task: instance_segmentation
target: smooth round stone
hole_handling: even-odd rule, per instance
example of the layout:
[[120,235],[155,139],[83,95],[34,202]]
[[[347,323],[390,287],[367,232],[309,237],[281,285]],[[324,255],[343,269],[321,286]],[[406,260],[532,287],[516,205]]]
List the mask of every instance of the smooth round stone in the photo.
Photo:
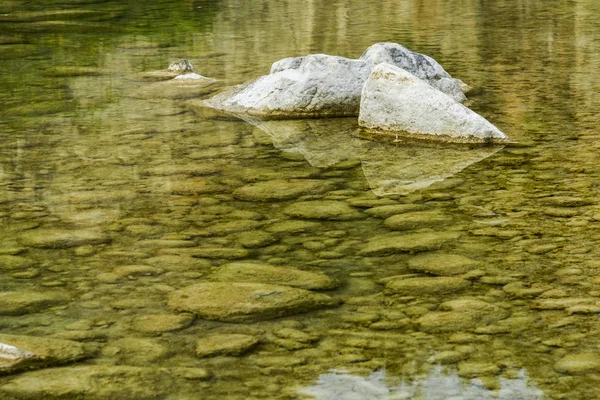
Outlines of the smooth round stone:
[[267,231],[275,233],[299,233],[311,231],[316,229],[321,226],[319,223],[306,221],[296,220],[284,220],[286,221],[277,222],[270,225],[266,228]]
[[169,271],[203,270],[211,267],[212,264],[207,260],[198,259],[190,256],[180,255],[166,254],[142,260],[143,262],[162,269]]
[[18,240],[23,244],[29,246],[43,248],[67,248],[85,245],[90,245],[108,243],[111,239],[106,235],[98,231],[84,230],[72,230],[46,229],[36,229],[22,233]]
[[458,372],[459,376],[467,378],[471,378],[479,376],[496,376],[500,372],[500,368],[496,365],[491,363],[479,362],[472,362],[468,361],[459,363],[458,368]]
[[420,295],[436,295],[457,292],[466,289],[471,285],[470,281],[461,278],[451,277],[418,277],[416,278],[400,279],[389,281],[386,285],[386,289],[390,292],[397,294],[408,296],[417,293]]
[[298,179],[292,179],[288,180],[280,179],[275,180],[265,181],[244,186],[235,190],[233,193],[235,197],[241,200],[252,201],[277,201],[294,199],[306,194],[321,194],[333,189],[335,185],[324,180]]
[[198,248],[194,249],[191,253],[192,256],[200,258],[219,259],[235,259],[244,258],[248,256],[249,254],[248,250],[240,248],[215,247],[213,248]]
[[34,261],[28,258],[19,256],[9,255],[0,255],[0,270],[15,270],[26,269],[35,266],[36,264]]
[[112,273],[120,277],[130,277],[149,276],[158,275],[164,272],[162,269],[146,265],[128,265],[126,266],[116,267]]
[[187,178],[189,179],[169,182],[161,186],[161,191],[181,195],[191,195],[189,196],[213,193],[217,193],[223,191],[223,188],[205,179],[199,178]]
[[424,233],[416,233],[401,235],[394,235],[378,236],[371,239],[363,247],[359,252],[359,255],[368,256],[383,256],[396,253],[409,252],[417,252],[437,250],[450,241],[455,240],[461,235],[453,232],[426,232]]
[[258,248],[266,246],[273,243],[277,241],[277,238],[271,233],[259,230],[249,232],[244,232],[240,233],[237,237],[236,242],[240,244],[246,248]]
[[[116,366],[95,365],[91,366],[75,366],[63,368],[55,368],[38,371],[34,371],[18,375],[0,387],[0,393],[10,398],[29,399],[56,399],[65,398],[65,393],[71,398],[116,399],[141,400],[165,397],[174,383],[169,372],[154,367],[150,368],[127,366]],[[119,382],[119,384],[99,384],[99,382]]]
[[208,236],[221,236],[233,233],[241,232],[246,231],[252,231],[262,226],[263,224],[254,220],[247,220],[239,219],[241,220],[227,221],[229,222],[218,223],[207,228],[206,227],[206,231]]
[[585,353],[571,354],[564,357],[554,365],[554,369],[558,372],[571,375],[575,375],[586,374],[592,372],[600,371],[600,353],[594,352]]
[[21,315],[43,311],[50,307],[65,303],[69,301],[69,297],[65,294],[61,292],[18,291],[11,291],[7,292],[0,292],[0,315]]
[[129,337],[115,341],[104,349],[104,354],[109,355],[114,353],[118,356],[119,360],[131,365],[146,365],[147,363],[154,362],[166,357],[168,353],[168,349],[156,340],[151,338]]
[[347,203],[339,201],[308,201],[304,202],[298,202],[288,207],[283,212],[289,216],[306,219],[333,220],[354,220],[364,218],[364,216],[354,208],[348,205]]
[[222,266],[213,276],[216,280],[224,282],[247,282],[273,284],[289,286],[305,289],[314,289],[318,290],[335,288],[339,285],[338,281],[322,273],[305,271],[289,267],[278,267],[265,264],[243,263],[231,263]]
[[480,267],[481,263],[477,261],[460,255],[444,253],[432,253],[430,254],[418,255],[412,258],[408,262],[409,268],[414,271],[424,272],[429,274],[441,276],[450,276],[463,274]]
[[430,312],[420,317],[417,321],[420,330],[430,333],[454,332],[474,329],[479,325],[483,326],[507,318],[510,314],[510,312],[492,304],[479,299],[469,298],[460,298],[442,303],[438,308],[439,311]]
[[183,175],[197,176],[208,175],[215,173],[219,171],[218,167],[212,164],[207,164],[193,165],[185,164],[183,165],[162,165],[146,169],[143,174],[149,175],[160,176]]
[[17,371],[46,367],[78,360],[88,356],[85,351],[82,344],[75,341],[19,335],[12,335],[0,334],[0,374],[13,373]]
[[200,339],[196,343],[196,356],[200,358],[217,356],[220,355],[228,355],[237,356],[246,352],[259,343],[259,339],[253,336],[241,334],[223,334],[210,336]]
[[426,210],[429,206],[418,204],[394,204],[392,205],[383,205],[375,207],[368,209],[363,212],[368,215],[378,218],[388,218],[392,216],[407,213]]
[[393,230],[412,230],[444,224],[449,222],[452,220],[448,216],[437,211],[421,211],[408,213],[391,216],[384,221],[384,225]]
[[542,199],[542,203],[550,206],[563,207],[577,207],[594,204],[595,202],[591,199],[587,199],[578,197],[566,196],[555,196]]
[[201,318],[227,322],[250,322],[297,314],[316,309],[333,306],[337,303],[329,296],[300,289],[284,286],[253,283],[226,283],[208,282],[193,285],[169,294],[168,299],[168,307],[177,311],[186,311],[194,313]]
[[194,321],[194,316],[189,314],[174,315],[172,314],[152,314],[150,315],[145,315],[134,318],[131,325],[131,328],[136,331],[149,334],[159,334],[161,333],[175,331],[183,329],[189,326]]

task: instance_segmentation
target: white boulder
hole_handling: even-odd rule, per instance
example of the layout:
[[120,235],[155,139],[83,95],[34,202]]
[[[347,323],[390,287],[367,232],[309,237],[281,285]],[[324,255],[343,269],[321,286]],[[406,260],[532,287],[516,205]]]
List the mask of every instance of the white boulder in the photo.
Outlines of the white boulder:
[[212,108],[234,113],[242,113],[261,118],[268,119],[354,116],[358,114],[361,90],[363,85],[370,73],[370,69],[366,62],[321,54],[317,54],[294,58],[287,58],[274,63],[270,74],[259,78],[252,82],[235,87],[205,101],[204,104]]
[[428,83],[432,86],[450,96],[455,100],[462,103],[467,100],[461,87],[462,81],[452,78],[439,63],[429,56],[414,52],[399,44],[388,42],[381,42],[373,45],[364,52],[360,59],[368,63],[372,68],[378,64],[387,63],[401,68],[409,72]]
[[457,141],[489,141],[506,139],[505,135],[493,125],[479,115],[406,70],[386,63],[375,66],[363,88],[360,107],[359,123],[362,127],[395,132],[406,132],[419,135],[434,135]]

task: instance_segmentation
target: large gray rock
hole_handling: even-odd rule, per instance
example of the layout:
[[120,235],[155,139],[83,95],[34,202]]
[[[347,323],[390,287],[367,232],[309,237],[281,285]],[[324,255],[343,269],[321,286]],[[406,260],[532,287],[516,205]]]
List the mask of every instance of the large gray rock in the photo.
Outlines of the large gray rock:
[[366,50],[359,60],[321,54],[316,54],[280,60],[273,64],[269,74],[250,82],[232,88],[205,101],[191,102],[192,106],[207,107],[240,115],[269,119],[308,118],[358,115],[362,88],[373,67],[381,63],[388,63],[407,70],[459,102],[464,102],[466,98],[461,88],[460,81],[451,77],[440,64],[430,57],[411,51],[396,43],[377,43]]
[[359,123],[362,127],[393,132],[406,132],[410,134],[439,136],[456,141],[495,141],[507,139],[503,133],[481,116],[464,106],[451,97],[405,70],[390,64],[385,63],[375,66],[363,88],[360,108]]
[[360,101],[360,93],[363,84],[369,75],[370,69],[366,62],[321,54],[316,54],[301,57],[284,59],[273,64],[270,74],[259,78],[254,81],[235,87],[204,102],[207,107],[234,113],[243,113],[264,119],[345,116],[357,115]]
[[465,102],[466,98],[461,88],[460,81],[451,77],[440,64],[430,57],[419,53],[414,52],[399,44],[388,42],[381,42],[373,45],[366,50],[360,58],[368,63],[371,68],[379,64],[386,63],[399,67],[407,71],[425,81],[432,86],[448,95],[458,102]]
[[223,283],[211,282],[195,284],[169,294],[168,306],[177,311],[188,311],[196,314],[201,318],[226,322],[250,322],[297,314],[312,310],[337,304],[331,297],[325,295],[287,286],[274,285],[255,283]]

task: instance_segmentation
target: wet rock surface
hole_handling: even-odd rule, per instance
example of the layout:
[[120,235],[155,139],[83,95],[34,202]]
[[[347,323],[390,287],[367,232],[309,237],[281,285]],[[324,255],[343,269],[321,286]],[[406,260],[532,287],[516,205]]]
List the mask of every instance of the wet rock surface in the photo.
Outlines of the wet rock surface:
[[248,351],[258,343],[259,339],[253,336],[240,334],[225,334],[219,335],[210,336],[200,339],[196,343],[196,356],[200,358],[217,356],[218,355],[229,355],[238,356]]
[[244,263],[231,263],[221,266],[213,276],[213,279],[224,282],[248,282],[283,285],[288,286],[311,290],[323,290],[336,288],[339,284],[337,280],[319,272],[315,272],[305,271],[289,267],[280,267],[262,264]]
[[169,294],[168,304],[171,309],[191,312],[204,319],[233,322],[247,322],[275,318],[333,306],[337,303],[328,296],[300,289],[283,286],[253,283],[199,283]]
[[16,373],[16,372],[63,364],[89,357],[82,344],[73,341],[49,338],[29,336],[0,334],[0,375]]
[[20,315],[44,311],[50,307],[66,303],[70,300],[68,295],[58,292],[44,292],[22,291],[11,291],[7,292],[0,292],[0,315]]

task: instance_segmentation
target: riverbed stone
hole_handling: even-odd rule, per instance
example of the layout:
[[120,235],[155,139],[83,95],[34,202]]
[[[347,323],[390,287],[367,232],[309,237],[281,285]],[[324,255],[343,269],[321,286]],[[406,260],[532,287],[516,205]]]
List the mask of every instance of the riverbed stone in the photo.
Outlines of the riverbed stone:
[[446,253],[431,253],[429,254],[418,255],[408,260],[408,265],[411,270],[439,276],[450,276],[463,274],[480,267],[481,263],[477,261],[461,255]]
[[214,225],[210,226],[206,228],[206,236],[222,236],[234,233],[246,231],[252,231],[262,226],[262,223],[254,220],[249,220],[239,219],[241,220],[236,220],[218,223]]
[[204,270],[212,266],[211,265],[210,261],[196,258],[186,255],[165,254],[143,260],[144,263],[169,271],[181,271],[200,270]]
[[417,212],[410,212],[391,216],[384,221],[384,225],[393,230],[412,230],[444,224],[450,222],[451,218],[449,216],[438,211],[421,211]]
[[166,396],[172,389],[174,383],[170,371],[166,369],[124,366],[93,365],[95,366],[80,366],[65,368],[55,368],[25,373],[17,376],[0,387],[0,393],[11,398],[56,400],[82,398],[88,398],[96,400],[109,400],[116,399],[141,400],[156,399]]
[[193,257],[213,259],[235,259],[244,258],[248,256],[249,254],[248,250],[241,248],[214,247],[202,248],[193,249],[190,253]]
[[275,233],[283,234],[298,233],[307,232],[315,230],[321,226],[318,222],[314,222],[298,220],[285,220],[283,221],[276,222],[266,227],[267,231]]
[[165,358],[168,354],[168,349],[156,340],[152,338],[130,337],[126,337],[113,342],[108,346],[103,349],[103,354],[109,356],[114,354],[123,363],[131,365],[138,365],[142,366],[159,360]]
[[399,279],[392,280],[386,283],[386,290],[391,293],[407,296],[416,294],[421,295],[436,295],[452,293],[464,290],[469,287],[471,283],[467,280],[461,278],[451,277],[415,277],[417,278]]
[[68,230],[44,228],[42,229],[36,229],[22,233],[18,239],[23,245],[41,248],[67,248],[85,245],[93,245],[102,244],[110,242],[110,238],[105,234],[98,231],[77,229],[79,230]]
[[190,314],[181,314],[177,315],[171,314],[152,314],[139,316],[134,318],[131,324],[132,329],[139,332],[149,334],[162,334],[160,333],[175,331],[183,329],[189,326],[194,320],[194,316]]
[[585,352],[583,353],[570,354],[565,356],[554,365],[554,369],[558,372],[571,375],[581,375],[600,371],[600,353],[596,352]]
[[0,270],[18,270],[30,268],[36,265],[36,262],[26,257],[13,255],[0,255]]
[[330,297],[325,295],[287,286],[252,283],[231,283],[207,282],[193,285],[168,294],[168,307],[177,311],[186,311],[194,313],[201,318],[226,322],[250,322],[269,319],[296,314],[325,307],[335,306],[336,302]]
[[500,307],[482,300],[473,298],[465,297],[452,300],[443,303],[438,307],[438,311],[430,312],[420,317],[417,321],[420,330],[429,333],[438,333],[464,331],[473,329],[479,326],[487,325],[506,318],[510,315],[510,312]]
[[259,339],[254,336],[242,334],[223,334],[219,335],[214,335],[202,338],[197,341],[195,351],[197,357],[201,358],[222,355],[238,356],[246,352],[259,343]]
[[22,291],[8,291],[6,292],[0,292],[0,315],[21,315],[43,311],[50,307],[63,304],[69,301],[69,296],[61,292]]
[[246,248],[258,248],[266,246],[273,243],[277,241],[277,238],[271,233],[260,230],[257,230],[249,232],[243,232],[239,234],[236,238],[236,242],[240,244]]
[[387,63],[403,69],[418,77],[430,85],[451,97],[458,102],[465,102],[466,98],[461,87],[461,81],[451,77],[439,63],[429,56],[414,52],[399,44],[388,42],[381,42],[370,46],[359,59],[366,61],[371,66]]
[[482,117],[450,97],[409,72],[392,65],[384,63],[376,65],[363,88],[359,118],[359,125],[363,127],[397,133],[406,131],[410,134],[434,136],[452,140],[481,141],[504,140],[507,136]]
[[305,118],[343,116],[352,116],[357,115],[361,89],[370,72],[368,64],[364,61],[320,54],[304,56],[280,60],[272,65],[270,74],[261,77],[252,82],[237,86],[203,102],[203,105],[219,110],[236,113],[243,113],[264,119],[271,118]]
[[222,266],[213,276],[214,279],[223,282],[249,282],[282,285],[311,290],[335,289],[339,284],[337,280],[319,272],[315,272],[305,271],[290,267],[279,267],[265,264],[245,263],[230,263]]
[[25,370],[41,368],[70,362],[82,359],[88,356],[84,349],[82,344],[74,341],[31,336],[0,334],[0,375],[12,373]]
[[303,202],[297,202],[287,207],[284,211],[285,214],[293,217],[307,219],[330,220],[339,220],[343,221],[348,220],[354,220],[364,218],[362,214],[354,208],[350,206],[346,203],[341,201],[307,201]]
[[368,209],[363,212],[366,214],[374,217],[381,218],[388,218],[395,215],[406,213],[426,210],[428,206],[420,204],[396,204],[392,205],[385,205],[373,207]]
[[324,180],[308,179],[276,179],[247,185],[234,190],[233,195],[240,200],[251,201],[279,201],[295,199],[303,195],[312,195],[324,193],[334,188],[335,184]]
[[401,235],[391,235],[377,236],[369,240],[362,248],[359,252],[359,255],[368,256],[383,256],[402,252],[412,253],[436,250],[440,248],[446,243],[457,239],[461,235],[454,232],[421,232]]

